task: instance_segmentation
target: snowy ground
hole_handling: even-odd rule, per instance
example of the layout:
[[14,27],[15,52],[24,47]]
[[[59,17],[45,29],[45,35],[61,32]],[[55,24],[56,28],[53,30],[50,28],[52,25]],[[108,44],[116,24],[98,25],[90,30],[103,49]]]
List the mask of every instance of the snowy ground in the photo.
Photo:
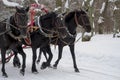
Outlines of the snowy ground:
[[[82,42],[80,41],[76,43],[75,52],[76,54],[77,64],[80,71],[80,73],[76,73],[74,72],[72,60],[70,52],[68,46],[64,47],[62,60],[60,62],[57,69],[48,68],[44,70],[41,70],[40,67],[41,64],[37,65],[37,68],[39,72],[40,73],[36,74],[31,73],[31,64],[32,56],[31,49],[24,49],[27,55],[27,64],[25,76],[20,75],[19,70],[18,68],[14,68],[12,64],[12,58],[10,62],[6,64],[6,72],[7,72],[9,77],[7,78],[3,78],[2,75],[1,71],[0,73],[0,80],[120,80],[120,38],[112,38],[112,35],[96,35],[88,42]],[[52,47],[53,57],[52,64],[53,64],[57,58],[57,54],[58,52],[57,48],[55,49],[53,45]],[[43,62],[45,60],[44,56],[42,56],[42,58],[41,62]],[[0,63],[0,67],[1,69],[1,65]]]

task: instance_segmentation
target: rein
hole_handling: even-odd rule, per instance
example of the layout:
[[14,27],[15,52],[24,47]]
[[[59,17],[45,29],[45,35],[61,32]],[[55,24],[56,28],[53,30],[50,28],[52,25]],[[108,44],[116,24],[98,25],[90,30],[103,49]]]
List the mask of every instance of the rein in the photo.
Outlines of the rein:
[[82,35],[75,41],[74,42],[74,43],[69,42],[69,43],[61,39],[60,39],[64,44],[68,45],[72,45],[76,43],[83,37],[84,33],[82,33]]
[[8,30],[5,31],[0,33],[0,36],[10,31]]
[[20,30],[14,26],[15,25],[10,24],[10,17],[9,17],[6,22],[2,22],[0,23],[5,23],[6,25],[6,30],[5,31],[0,33],[0,36],[5,34],[6,33],[7,33],[13,38],[17,40],[20,40],[21,37],[20,36],[16,36],[13,34],[12,33],[10,27],[10,26],[18,30]]
[[9,23],[10,21],[10,17],[9,19],[8,17],[7,22],[0,22],[1,23],[5,23],[6,25],[6,30],[5,31],[0,33],[0,35],[2,35],[10,31],[11,31],[10,28],[10,26],[16,29],[17,29],[15,26]]

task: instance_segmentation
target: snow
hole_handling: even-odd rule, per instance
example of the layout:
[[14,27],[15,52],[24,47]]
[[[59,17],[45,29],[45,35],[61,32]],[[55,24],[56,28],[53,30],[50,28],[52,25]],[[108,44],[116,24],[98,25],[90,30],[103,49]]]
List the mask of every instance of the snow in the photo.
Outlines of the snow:
[[65,8],[69,8],[69,4],[68,0],[66,0],[65,4]]
[[118,9],[116,5],[114,8],[114,10],[119,10],[119,7]]
[[85,6],[85,2],[87,2],[87,0],[85,0],[82,2],[82,6]]
[[2,0],[5,5],[8,6],[13,7],[18,6],[22,6],[18,3],[12,2],[10,2],[7,0]]
[[92,6],[94,1],[95,0],[91,0],[90,2],[90,6]]
[[98,20],[98,22],[99,24],[104,22],[104,19],[101,15]]
[[104,1],[100,10],[100,14],[102,14],[105,8],[106,3]]
[[62,8],[59,6],[52,11],[57,11]]
[[[45,59],[43,55],[42,58],[42,59],[40,64],[36,66],[39,72],[40,73],[36,74],[31,73],[32,55],[32,51],[29,47],[29,49],[24,49],[27,55],[26,69],[25,76],[20,75],[19,70],[18,68],[14,68],[12,64],[12,58],[10,62],[6,64],[6,72],[7,72],[9,77],[7,78],[3,78],[2,75],[1,71],[0,73],[0,80],[120,80],[120,38],[112,38],[112,34],[108,34],[110,35],[96,35],[88,42],[81,42],[81,40],[75,43],[75,51],[77,63],[80,73],[76,73],[74,72],[72,60],[70,52],[68,46],[64,47],[63,54],[63,56],[59,64],[57,69],[49,68],[42,70],[40,68],[41,63],[46,60]],[[58,53],[58,49],[51,45],[51,47],[53,54],[53,59],[51,64],[55,64],[54,63],[57,58]],[[78,38],[82,35],[80,34],[79,33],[77,38]],[[22,57],[19,54],[20,58]],[[0,63],[0,67],[1,69],[1,65]]]
[[114,2],[118,0],[116,0],[109,0],[109,2]]

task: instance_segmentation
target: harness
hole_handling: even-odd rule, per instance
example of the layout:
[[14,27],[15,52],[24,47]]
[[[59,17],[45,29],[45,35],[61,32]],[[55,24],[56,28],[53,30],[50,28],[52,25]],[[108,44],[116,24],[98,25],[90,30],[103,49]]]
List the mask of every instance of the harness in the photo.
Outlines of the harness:
[[10,26],[18,30],[20,30],[14,26],[15,25],[10,24],[10,18],[11,18],[10,16],[7,20],[6,25],[6,31],[5,32],[9,35],[16,40],[19,40],[19,42],[21,37],[19,36],[15,36],[12,32]]
[[[5,31],[0,33],[0,36],[6,34],[6,33],[16,40],[19,40],[20,42],[21,37],[19,36],[15,36],[12,32],[10,26],[18,30],[19,30],[21,29],[18,29],[23,27],[18,27],[18,28],[13,25],[10,23],[10,20],[12,16],[8,18],[7,17],[6,22],[2,22],[0,23],[5,23],[6,25],[6,30]],[[14,19],[15,20],[15,16]],[[15,22],[15,23],[16,23],[17,22]]]
[[44,37],[48,37],[52,36],[52,34],[48,34],[43,31],[41,25],[40,20],[40,16],[38,16],[37,19],[36,23],[37,22],[36,26],[37,24],[42,35],[46,36]]
[[[83,33],[82,34],[74,43],[70,42],[69,43],[61,39],[59,40],[62,41],[64,44],[68,45],[72,45],[79,41],[84,35],[84,31],[85,31],[80,25],[78,22],[78,18],[76,14],[76,10],[74,16],[74,17],[76,25],[81,28],[83,29]],[[73,35],[69,32],[69,34],[73,36],[73,38],[76,38],[77,34]],[[83,20],[81,17],[83,24],[84,25],[86,25]],[[55,40],[58,41],[58,39]]]
[[[6,26],[6,30],[5,31],[0,33],[0,36],[10,31],[10,25],[9,27],[7,23]],[[8,18],[7,21],[8,24],[10,18]],[[4,23],[5,22],[0,22],[0,23]]]

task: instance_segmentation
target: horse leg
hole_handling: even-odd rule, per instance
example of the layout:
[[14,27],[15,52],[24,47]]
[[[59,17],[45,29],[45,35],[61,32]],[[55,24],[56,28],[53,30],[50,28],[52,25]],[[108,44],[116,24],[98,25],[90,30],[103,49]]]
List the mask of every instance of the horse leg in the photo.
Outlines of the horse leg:
[[77,68],[76,59],[74,51],[74,45],[69,45],[72,57],[74,66],[75,72],[79,72],[79,69]]
[[18,59],[17,53],[18,52],[14,51],[14,55],[13,62],[13,66],[16,67],[20,68],[21,64],[19,58]]
[[43,51],[43,53],[44,57],[45,55],[46,61],[47,59],[46,51],[41,48],[40,50],[39,48],[39,54],[37,62],[39,64],[41,57]]
[[6,63],[5,57],[6,53],[6,49],[2,49],[1,47],[1,51],[2,63],[2,67],[1,72],[2,70],[2,76],[7,77],[8,77],[7,73],[5,71],[5,61]]
[[[47,56],[46,52],[47,53],[44,49],[43,52],[43,53],[46,59],[46,62],[48,60]],[[52,52],[51,51],[51,53],[52,53]]]
[[20,46],[18,51],[20,55],[21,53],[22,57],[22,70],[21,68],[20,72],[23,76],[25,74],[26,62],[26,55],[24,51],[23,50],[22,46]]
[[38,73],[37,69],[36,68],[36,64],[35,64],[37,56],[36,53],[37,48],[32,48],[33,54],[32,59],[33,57],[32,68],[32,73]]
[[46,61],[48,59],[47,56],[46,52],[47,53],[44,49],[41,48],[39,51],[39,55],[38,58],[37,63],[39,63],[41,58],[42,52],[43,52],[44,57],[45,55]]
[[39,64],[41,59],[42,50],[40,48],[39,50],[39,54],[37,62],[37,64]]
[[[48,58],[46,52],[47,54],[46,50],[43,50],[43,53],[46,59],[47,62]],[[49,56],[52,56],[51,59],[53,56],[51,51],[51,48],[49,52],[48,51]],[[50,63],[48,67],[52,68],[51,64]]]
[[47,62],[43,62],[41,68],[41,69],[45,69],[45,68],[50,66],[51,61],[53,57],[53,55],[51,51],[50,45],[49,45],[44,49],[46,50],[45,53],[45,55],[47,51],[49,58],[48,56]]
[[58,53],[58,58],[53,66],[55,68],[57,68],[57,66],[59,62],[62,57],[63,46],[58,46],[59,54]]

